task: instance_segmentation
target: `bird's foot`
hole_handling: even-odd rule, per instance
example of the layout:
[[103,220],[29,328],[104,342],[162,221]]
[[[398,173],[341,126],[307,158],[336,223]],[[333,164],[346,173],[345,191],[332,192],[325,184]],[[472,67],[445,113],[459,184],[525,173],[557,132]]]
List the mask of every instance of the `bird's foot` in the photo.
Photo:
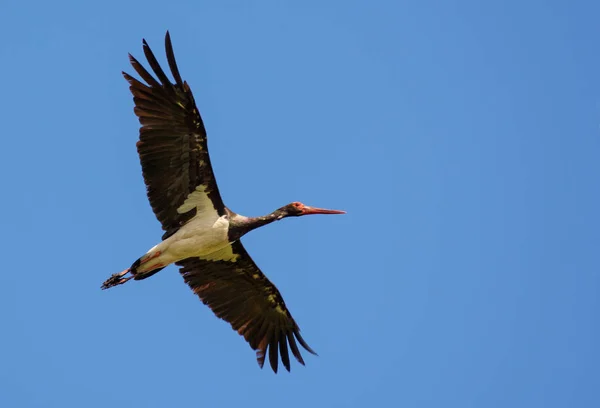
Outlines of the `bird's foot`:
[[124,277],[122,276],[126,275],[129,271],[130,273],[130,269],[129,268],[119,273],[114,274],[102,284],[101,289],[103,290],[119,285],[123,284],[132,278],[134,276]]

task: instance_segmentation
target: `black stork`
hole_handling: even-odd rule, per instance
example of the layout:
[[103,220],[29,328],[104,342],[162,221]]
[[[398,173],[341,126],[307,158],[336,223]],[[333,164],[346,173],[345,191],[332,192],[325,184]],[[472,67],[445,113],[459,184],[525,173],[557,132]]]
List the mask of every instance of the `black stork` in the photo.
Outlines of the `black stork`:
[[314,214],[344,214],[344,211],[321,209],[294,202],[284,206],[265,216],[247,217],[234,213],[223,204],[211,166],[207,144],[207,134],[189,85],[181,78],[175,59],[168,30],[165,39],[166,57],[175,83],[170,82],[147,43],[143,39],[143,52],[158,81],[130,54],[130,63],[146,84],[123,72],[124,77],[129,83],[135,106],[134,111],[141,124],[137,148],[150,204],[164,231],[161,242],[149,250],[127,269],[110,277],[101,287],[105,289],[123,284],[131,279],[140,280],[150,277],[172,263],[178,265],[185,282],[218,317],[230,323],[233,329],[242,335],[256,353],[258,364],[262,368],[268,351],[270,366],[277,373],[279,354],[286,369],[290,370],[289,348],[298,362],[305,365],[296,341],[310,353],[316,354],[304,340],[278,289],[271,283],[249,256],[240,240],[243,235],[259,227],[287,217]]

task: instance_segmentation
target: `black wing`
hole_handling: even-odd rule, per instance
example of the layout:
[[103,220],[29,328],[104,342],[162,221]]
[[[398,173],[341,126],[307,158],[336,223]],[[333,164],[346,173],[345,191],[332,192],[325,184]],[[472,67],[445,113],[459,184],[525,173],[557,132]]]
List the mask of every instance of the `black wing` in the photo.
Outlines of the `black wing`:
[[[177,67],[168,31],[165,38],[165,45],[168,64],[175,82],[171,83],[160,66],[147,43],[143,39],[143,51],[158,81],[130,54],[130,63],[146,84],[139,81],[124,72],[125,79],[129,82],[135,105],[134,111],[141,123],[140,136],[137,146],[148,196],[152,209],[166,232],[165,237],[173,233],[199,211],[211,211],[220,216],[225,214],[225,207],[220,196],[210,161],[207,144],[206,131],[189,86],[182,80]],[[186,203],[192,192],[194,196]]]
[[241,242],[237,241],[231,245],[202,259],[196,258],[189,258],[176,263],[181,267],[180,271],[185,281],[200,298],[220,318],[230,323],[233,329],[243,336],[253,350],[256,350],[258,364],[262,368],[268,351],[270,366],[277,373],[279,354],[286,369],[290,370],[289,348],[297,361],[304,365],[296,340],[310,353],[316,354],[301,337],[299,328],[287,308],[279,291],[260,270],[245,250]]

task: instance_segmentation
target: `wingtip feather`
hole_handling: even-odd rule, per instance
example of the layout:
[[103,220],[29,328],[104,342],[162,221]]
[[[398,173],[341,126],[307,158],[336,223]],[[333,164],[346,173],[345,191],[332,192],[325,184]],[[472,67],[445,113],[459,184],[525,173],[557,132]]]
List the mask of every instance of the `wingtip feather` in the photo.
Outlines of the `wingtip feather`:
[[300,334],[299,330],[295,330],[294,333],[295,336],[298,341],[302,346],[305,349],[310,353],[314,355],[318,356],[318,355],[306,342],[302,337]]
[[269,354],[269,359],[272,370],[273,369],[274,373],[277,373],[278,369],[279,356],[278,353],[278,337],[279,336],[275,335],[272,340],[268,348]]
[[175,81],[179,86],[183,86],[183,81],[178,68],[175,58],[171,38],[168,29],[165,38],[165,48],[167,56],[167,60],[172,74]]
[[256,356],[258,364],[261,369],[263,369],[265,358],[265,351],[267,350],[259,349],[256,352]]
[[282,362],[287,371],[290,372],[290,362],[286,339],[285,334],[283,334],[283,338],[279,340],[279,353],[281,357]]
[[292,353],[296,359],[300,364],[305,365],[303,358],[299,350],[294,337],[293,333],[289,332],[287,335],[289,345],[292,351]]

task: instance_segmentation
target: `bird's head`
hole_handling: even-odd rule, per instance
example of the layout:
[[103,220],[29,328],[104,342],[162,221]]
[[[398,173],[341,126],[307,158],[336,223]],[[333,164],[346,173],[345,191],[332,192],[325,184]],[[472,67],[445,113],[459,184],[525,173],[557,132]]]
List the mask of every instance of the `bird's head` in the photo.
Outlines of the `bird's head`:
[[299,202],[293,202],[281,208],[281,214],[280,218],[292,216],[300,216],[314,214],[345,214],[345,211],[337,210],[333,210],[311,207]]

